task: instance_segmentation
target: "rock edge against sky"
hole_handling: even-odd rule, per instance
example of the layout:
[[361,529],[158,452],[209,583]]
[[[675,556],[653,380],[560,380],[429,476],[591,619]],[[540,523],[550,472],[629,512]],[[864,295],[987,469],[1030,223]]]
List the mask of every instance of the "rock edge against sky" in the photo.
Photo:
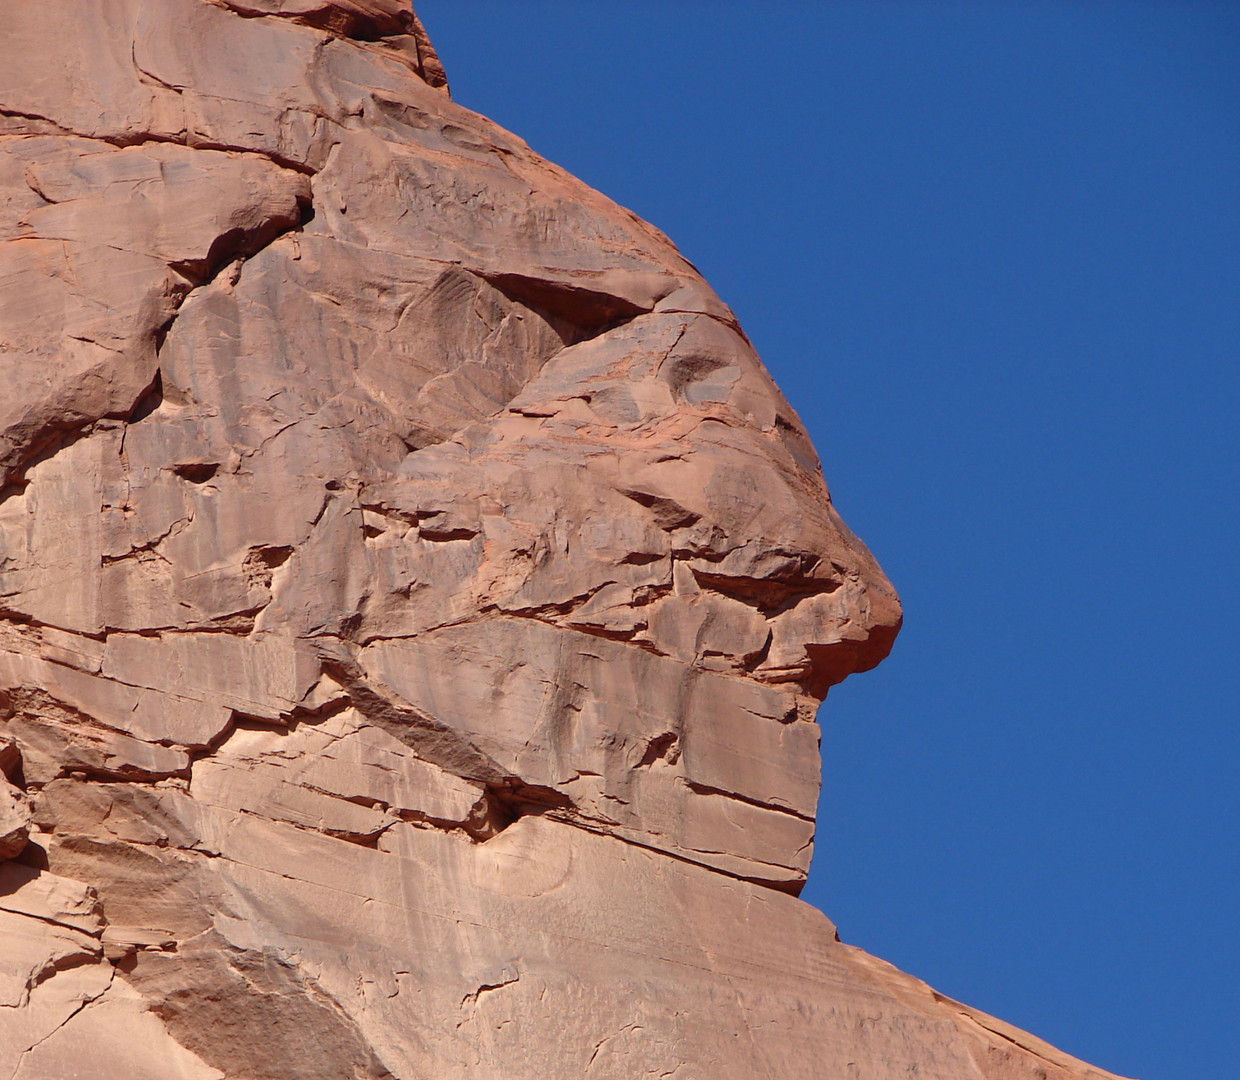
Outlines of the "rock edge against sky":
[[7,380],[0,417],[0,1062],[14,1079],[117,1078],[725,1077],[1106,1078],[1104,1074],[839,942],[827,918],[795,898],[809,866],[820,771],[816,707],[830,685],[883,660],[900,625],[899,601],[871,555],[834,513],[809,439],[729,311],[661,233],[537,156],[518,138],[450,102],[443,71],[417,19],[397,0],[12,0],[0,49],[0,340]]

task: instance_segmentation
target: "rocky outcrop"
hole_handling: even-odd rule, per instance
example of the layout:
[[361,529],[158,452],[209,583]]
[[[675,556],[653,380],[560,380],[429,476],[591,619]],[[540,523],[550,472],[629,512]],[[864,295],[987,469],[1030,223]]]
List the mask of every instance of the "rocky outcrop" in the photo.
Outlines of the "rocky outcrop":
[[0,1069],[18,1080],[71,1076],[309,1080],[369,1077],[901,1076],[1068,1079],[1103,1075],[840,944],[825,917],[795,899],[810,861],[819,778],[817,706],[831,684],[882,661],[901,622],[898,600],[870,554],[834,513],[810,441],[728,310],[662,234],[533,154],[523,142],[448,100],[443,71],[417,18],[396,0],[10,0],[0,51],[0,343],[7,379],[0,414],[0,1025]]

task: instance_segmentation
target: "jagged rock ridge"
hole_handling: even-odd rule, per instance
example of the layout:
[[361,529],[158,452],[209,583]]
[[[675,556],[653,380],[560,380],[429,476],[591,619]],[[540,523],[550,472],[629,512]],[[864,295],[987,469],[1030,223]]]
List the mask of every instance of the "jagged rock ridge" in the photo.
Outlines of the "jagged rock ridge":
[[0,407],[0,1028],[0,1066],[16,1080],[74,1077],[191,1078],[787,1076],[1102,1077],[1099,1073],[840,944],[824,917],[795,899],[809,864],[819,781],[817,704],[831,684],[884,658],[900,624],[899,602],[874,560],[833,511],[810,442],[730,313],[664,236],[448,99],[443,71],[417,18],[397,0],[11,0],[0,48],[0,342],[8,388]]

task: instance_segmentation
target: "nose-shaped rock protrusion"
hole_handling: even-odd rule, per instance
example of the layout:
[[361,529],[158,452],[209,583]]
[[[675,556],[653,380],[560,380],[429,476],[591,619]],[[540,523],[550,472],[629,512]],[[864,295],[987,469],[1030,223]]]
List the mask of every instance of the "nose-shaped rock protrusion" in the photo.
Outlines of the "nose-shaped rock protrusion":
[[810,696],[822,700],[829,688],[854,673],[870,670],[888,656],[902,622],[901,606],[894,592],[887,583],[849,577],[833,591],[811,595],[771,620],[771,641],[768,656],[754,673],[765,680],[796,682]]
[[821,701],[829,689],[852,674],[871,670],[888,656],[902,624],[902,608],[895,590],[865,546],[847,527],[831,507],[826,511],[835,529],[830,558],[820,558],[810,582],[788,598],[783,610],[770,616],[771,641],[765,657],[753,674],[765,681],[796,683],[805,694]]

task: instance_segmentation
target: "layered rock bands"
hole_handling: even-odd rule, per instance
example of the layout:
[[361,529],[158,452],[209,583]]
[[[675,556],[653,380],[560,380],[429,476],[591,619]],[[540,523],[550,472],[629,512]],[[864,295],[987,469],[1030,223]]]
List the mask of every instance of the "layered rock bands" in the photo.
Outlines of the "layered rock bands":
[[817,705],[829,686],[885,657],[900,623],[899,602],[871,556],[834,513],[806,433],[729,312],[661,233],[535,155],[522,141],[449,101],[442,69],[416,17],[394,0],[7,0],[0,44],[0,963],[0,1075],[15,1080],[245,1080],[826,1077],[1065,1080],[1105,1076],[839,942],[829,921],[796,898],[810,859],[819,776]]

